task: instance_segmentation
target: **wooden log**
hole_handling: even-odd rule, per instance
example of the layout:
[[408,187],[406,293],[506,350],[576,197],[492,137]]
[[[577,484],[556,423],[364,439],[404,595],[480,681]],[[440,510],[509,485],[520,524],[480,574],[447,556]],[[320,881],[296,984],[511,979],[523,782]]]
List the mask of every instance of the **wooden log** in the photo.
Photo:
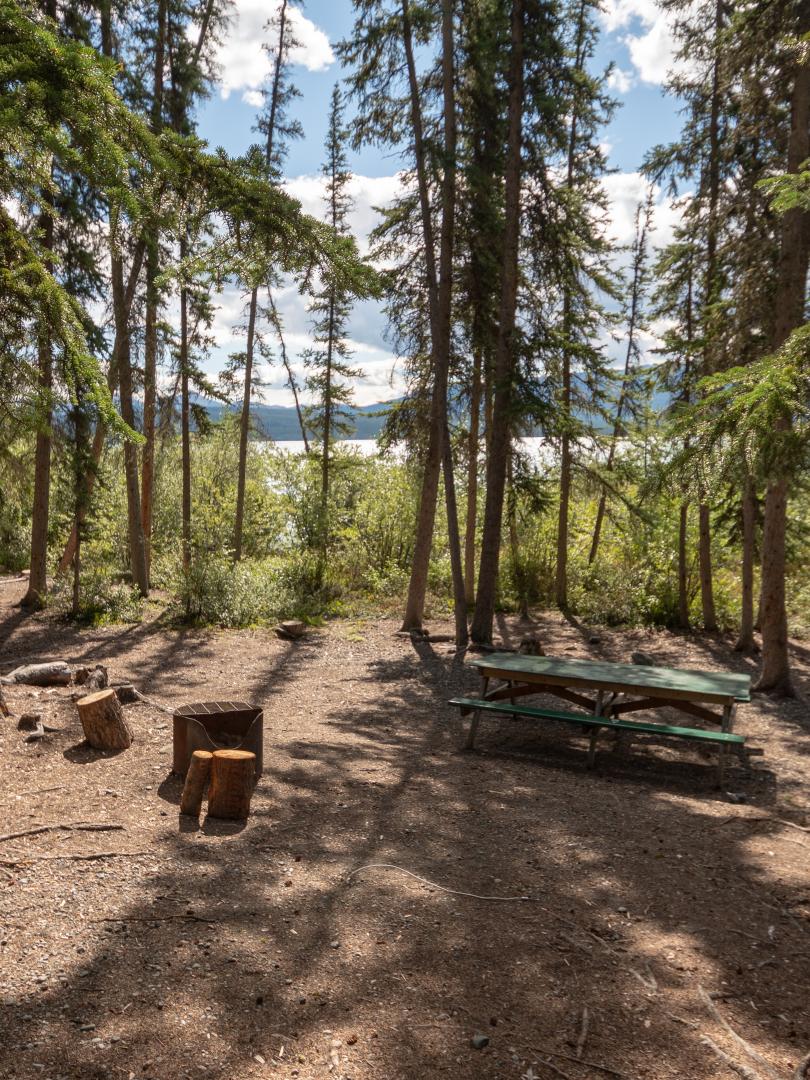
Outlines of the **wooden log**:
[[107,668],[102,665],[97,665],[91,668],[81,667],[76,669],[73,674],[74,683],[83,687],[84,691],[88,693],[103,689],[108,686],[108,673]]
[[90,745],[97,749],[112,751],[126,749],[131,745],[134,737],[132,729],[125,718],[114,689],[109,688],[88,695],[76,702],[77,707],[86,739]]
[[72,671],[69,665],[63,661],[25,665],[15,669],[2,678],[2,682],[8,684],[20,683],[39,686],[60,685],[67,685],[71,682]]
[[234,750],[217,750],[213,754],[208,802],[208,812],[211,817],[242,820],[248,817],[255,778],[255,754],[246,751]]
[[202,804],[202,800],[209,782],[213,754],[209,751],[197,749],[193,752],[187,773],[181,799],[180,808],[181,814],[199,817]]

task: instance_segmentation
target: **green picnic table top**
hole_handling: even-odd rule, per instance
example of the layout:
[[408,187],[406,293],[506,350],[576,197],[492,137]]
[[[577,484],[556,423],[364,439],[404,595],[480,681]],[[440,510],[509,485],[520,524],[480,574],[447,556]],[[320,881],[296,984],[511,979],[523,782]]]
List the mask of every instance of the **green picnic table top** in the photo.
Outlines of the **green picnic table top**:
[[640,691],[670,691],[690,696],[697,700],[708,696],[725,697],[740,702],[750,701],[750,679],[748,675],[710,672],[699,670],[686,670],[644,665],[625,664],[544,656],[533,656],[511,653],[494,653],[472,659],[470,663],[482,669],[514,672],[518,682],[520,674],[540,677],[545,676],[570,685],[590,686],[599,689],[636,688]]

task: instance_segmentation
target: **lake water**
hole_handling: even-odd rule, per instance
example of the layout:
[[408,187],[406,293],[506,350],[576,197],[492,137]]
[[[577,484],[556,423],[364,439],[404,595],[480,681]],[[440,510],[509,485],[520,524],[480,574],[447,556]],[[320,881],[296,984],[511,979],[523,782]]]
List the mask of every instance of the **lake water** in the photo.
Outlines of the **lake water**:
[[[527,437],[517,440],[522,447],[533,460],[540,462],[553,461],[556,457],[556,448],[548,444],[546,440],[540,437]],[[340,447],[352,448],[362,455],[371,457],[377,454],[379,450],[376,440],[370,439],[346,439],[339,442]],[[273,448],[292,454],[299,454],[304,452],[304,441],[278,441],[265,443],[267,448]]]

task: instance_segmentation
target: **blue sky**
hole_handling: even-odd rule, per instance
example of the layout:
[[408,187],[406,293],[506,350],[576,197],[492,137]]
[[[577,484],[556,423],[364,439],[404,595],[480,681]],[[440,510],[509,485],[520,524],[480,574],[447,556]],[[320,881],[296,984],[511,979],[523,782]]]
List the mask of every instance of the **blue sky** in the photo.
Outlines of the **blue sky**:
[[[595,62],[601,68],[613,63],[612,91],[621,104],[604,134],[613,173],[606,181],[611,204],[613,232],[622,244],[631,240],[633,212],[645,188],[637,171],[649,147],[676,137],[680,125],[676,102],[662,93],[661,84],[674,56],[669,22],[652,0],[607,0],[600,21],[602,31]],[[300,47],[294,54],[293,78],[303,96],[293,105],[306,137],[291,145],[286,164],[288,187],[310,213],[321,214],[318,174],[322,159],[329,95],[343,72],[329,44],[351,33],[353,14],[349,0],[313,0],[293,17]],[[261,46],[272,0],[235,0],[235,17],[219,52],[220,85],[198,112],[199,135],[235,155],[257,139],[253,129],[259,90],[270,64]],[[355,390],[360,404],[387,399],[402,391],[395,362],[386,343],[384,318],[375,303],[359,305],[349,330],[355,346],[355,362],[366,374]],[[352,221],[361,245],[376,219],[373,208],[386,202],[397,189],[397,160],[391,153],[372,147],[350,154],[356,208]],[[308,319],[305,300],[291,286],[276,298],[286,324],[289,352],[297,358],[308,343]],[[214,329],[218,344],[210,361],[212,370],[220,366],[224,354],[242,346],[232,329],[239,317],[241,297],[225,293]],[[270,365],[262,374],[268,384],[263,399],[280,405],[291,401],[279,369]],[[655,241],[665,244],[678,215],[660,193],[657,202]],[[295,363],[300,378],[304,375],[300,364]]]

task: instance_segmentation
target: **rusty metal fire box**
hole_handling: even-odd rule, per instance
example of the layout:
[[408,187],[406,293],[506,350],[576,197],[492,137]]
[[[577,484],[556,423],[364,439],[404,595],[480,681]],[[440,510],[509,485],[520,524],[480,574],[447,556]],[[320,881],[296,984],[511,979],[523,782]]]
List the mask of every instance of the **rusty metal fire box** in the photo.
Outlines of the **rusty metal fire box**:
[[256,779],[261,778],[263,763],[263,710],[237,700],[187,704],[179,707],[173,714],[173,760],[172,771],[182,777],[187,773],[193,750],[239,749],[256,754]]

